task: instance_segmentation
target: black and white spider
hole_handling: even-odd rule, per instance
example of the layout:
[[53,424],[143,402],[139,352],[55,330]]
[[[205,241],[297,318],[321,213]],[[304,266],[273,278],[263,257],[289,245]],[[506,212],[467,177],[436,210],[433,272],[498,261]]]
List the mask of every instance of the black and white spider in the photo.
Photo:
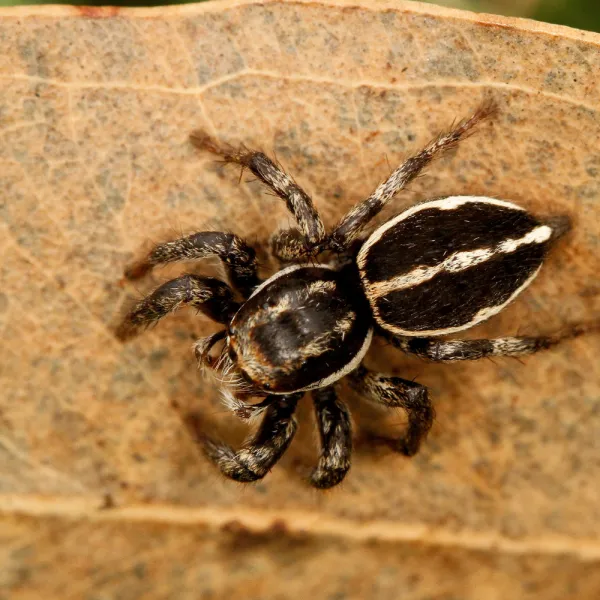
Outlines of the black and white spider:
[[[198,361],[219,372],[227,385],[225,395],[228,404],[241,418],[263,415],[258,432],[238,451],[203,436],[204,453],[228,477],[245,483],[263,478],[288,448],[296,430],[295,407],[307,390],[312,393],[321,441],[321,454],[310,483],[324,489],[340,483],[350,467],[352,442],[349,411],[336,395],[334,384],[345,376],[356,391],[385,406],[405,408],[408,418],[407,432],[394,446],[407,456],[414,456],[432,424],[434,413],[426,388],[418,383],[369,371],[361,364],[374,334],[384,336],[402,351],[436,361],[471,360],[489,356],[523,356],[551,346],[563,338],[579,335],[584,329],[576,327],[562,335],[539,337],[509,337],[490,340],[440,340],[438,336],[466,330],[499,312],[533,281],[553,241],[568,229],[568,218],[558,216],[542,222],[514,203],[485,197],[455,196],[419,203],[378,227],[366,240],[360,237],[367,224],[440,153],[460,142],[474,126],[494,113],[496,107],[488,101],[471,116],[440,135],[407,160],[365,200],[354,207],[329,234],[307,194],[263,153],[221,145],[200,131],[190,136],[195,145],[249,169],[281,198],[298,223],[298,229],[280,231],[272,240],[273,253],[283,262],[293,262],[264,281],[258,279],[255,251],[235,234],[208,231],[159,245],[127,272],[128,278],[138,278],[159,264],[217,256],[225,266],[232,286],[244,299],[238,303],[230,286],[218,279],[188,274],[163,284],[135,306],[122,323],[117,334],[124,340],[178,308],[191,304],[226,328],[194,344]],[[225,340],[218,359],[210,356],[213,345]],[[327,263],[318,264],[315,257],[327,251]],[[265,398],[258,403],[247,402],[250,397]]]

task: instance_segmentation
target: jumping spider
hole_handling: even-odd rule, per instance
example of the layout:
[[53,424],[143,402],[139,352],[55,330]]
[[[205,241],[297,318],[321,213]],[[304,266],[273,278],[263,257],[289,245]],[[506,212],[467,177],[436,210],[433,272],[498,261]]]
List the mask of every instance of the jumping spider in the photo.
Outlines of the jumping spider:
[[[309,196],[266,155],[244,148],[236,149],[219,143],[201,131],[191,134],[193,144],[247,168],[283,200],[299,228],[277,232],[272,241],[272,251],[283,262],[292,263],[262,282],[258,277],[255,251],[235,234],[206,231],[156,246],[145,259],[127,270],[130,279],[140,277],[158,264],[218,256],[227,271],[231,286],[216,278],[188,274],[166,282],[136,305],[123,321],[117,334],[123,340],[185,305],[192,305],[226,328],[195,343],[197,361],[220,373],[227,386],[224,395],[227,403],[240,418],[263,415],[258,431],[239,451],[203,436],[203,452],[226,476],[243,483],[262,479],[287,449],[296,431],[295,407],[307,390],[312,392],[321,442],[321,455],[309,481],[317,488],[328,488],[341,482],[350,467],[352,442],[350,414],[344,403],[336,397],[335,382],[346,376],[354,390],[389,408],[403,407],[408,417],[407,431],[394,447],[408,457],[415,454],[431,427],[435,415],[426,388],[418,383],[373,372],[361,365],[374,333],[384,337],[402,351],[435,361],[473,360],[491,356],[523,356],[551,346],[564,338],[579,335],[584,329],[577,326],[564,335],[443,341],[437,337],[465,330],[498,313],[534,280],[552,243],[570,227],[567,217],[556,217],[542,222],[514,203],[485,197],[455,196],[419,203],[386,222],[366,238],[360,237],[368,223],[439,154],[455,145],[497,109],[487,101],[468,118],[441,134],[403,163],[365,200],[356,205],[329,234]],[[213,345],[225,340],[217,359],[210,355]],[[316,258],[328,251],[328,264],[319,264]],[[242,303],[235,301],[232,286],[244,298]],[[248,403],[249,397],[265,398],[260,403]]]

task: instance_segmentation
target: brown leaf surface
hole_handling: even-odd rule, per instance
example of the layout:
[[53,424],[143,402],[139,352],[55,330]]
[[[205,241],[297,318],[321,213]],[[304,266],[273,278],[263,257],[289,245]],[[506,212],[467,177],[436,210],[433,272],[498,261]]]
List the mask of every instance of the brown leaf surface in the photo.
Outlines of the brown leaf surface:
[[378,427],[400,430],[403,417],[371,413],[346,390],[357,425],[357,450],[348,482],[328,494],[314,492],[302,480],[317,458],[310,405],[300,407],[301,430],[285,458],[262,483],[244,488],[219,478],[199,453],[182,424],[180,413],[191,409],[232,443],[239,443],[247,430],[219,406],[217,386],[197,373],[190,348],[194,338],[217,329],[205,319],[184,311],[125,346],[113,337],[114,323],[133,299],[173,273],[166,270],[136,286],[119,282],[124,266],[153,242],[205,227],[231,229],[259,242],[288,217],[281,202],[189,146],[187,133],[200,126],[227,141],[261,147],[275,156],[313,196],[329,226],[376,185],[401,158],[491,94],[500,102],[501,114],[396,200],[388,215],[415,200],[450,194],[479,194],[515,200],[538,214],[569,214],[576,227],[553,255],[534,285],[513,306],[472,335],[548,332],[599,315],[600,140],[600,35],[530,22],[466,13],[406,2],[333,1],[328,2],[246,1],[150,10],[37,7],[0,10],[0,189],[2,194],[0,320],[3,338],[0,419],[0,598],[343,598],[596,599],[600,594],[600,432],[599,337],[591,336],[528,359],[430,367],[376,344],[370,355],[371,364],[431,386],[439,416],[423,451],[413,461],[367,443],[365,433]]

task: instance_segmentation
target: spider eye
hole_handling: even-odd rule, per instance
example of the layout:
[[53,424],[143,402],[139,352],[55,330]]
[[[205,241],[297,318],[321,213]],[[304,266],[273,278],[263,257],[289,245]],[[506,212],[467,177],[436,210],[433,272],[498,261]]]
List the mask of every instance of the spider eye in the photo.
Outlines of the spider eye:
[[265,390],[269,390],[271,389],[271,385],[269,383],[265,383],[264,385],[263,383],[263,387]]

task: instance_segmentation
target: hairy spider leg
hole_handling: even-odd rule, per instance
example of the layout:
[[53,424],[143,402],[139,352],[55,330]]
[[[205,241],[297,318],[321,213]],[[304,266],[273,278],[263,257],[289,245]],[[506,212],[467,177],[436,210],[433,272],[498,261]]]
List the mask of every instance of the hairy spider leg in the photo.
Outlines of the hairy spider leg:
[[462,120],[451,129],[440,134],[425,146],[421,151],[405,160],[368,198],[355,206],[344,216],[329,238],[329,246],[334,250],[343,251],[355,240],[365,227],[385,206],[394,196],[412,181],[437,157],[447,150],[456,146],[460,140],[465,138],[477,124],[491,116],[496,112],[497,108],[493,101],[486,101],[469,118]]
[[250,482],[262,479],[279,460],[288,448],[296,432],[297,424],[294,414],[297,404],[304,393],[298,393],[282,396],[269,396],[270,405],[264,410],[265,414],[257,432],[242,448],[236,451],[226,444],[213,440],[204,434],[193,421],[188,420],[196,440],[200,444],[206,457],[214,463],[225,476],[240,482]]
[[429,338],[410,337],[402,338],[385,333],[381,334],[396,347],[406,353],[413,354],[432,361],[445,361],[476,360],[487,357],[518,357],[532,354],[552,347],[565,340],[576,338],[584,334],[599,330],[600,326],[597,322],[590,324],[579,324],[571,326],[560,332],[548,336],[526,337],[506,337],[491,339],[452,340],[441,340]]
[[415,382],[370,371],[362,365],[349,376],[350,385],[358,392],[372,401],[390,408],[400,407],[406,411],[408,419],[407,431],[403,437],[395,441],[393,447],[407,456],[414,456],[418,451],[421,443],[427,435],[432,426],[435,416],[435,411],[431,403],[426,387]]
[[333,386],[313,390],[312,395],[316,413],[318,429],[321,442],[321,453],[317,466],[313,471],[310,478],[310,483],[317,488],[324,489],[332,487],[340,483],[344,478],[349,469],[352,449],[352,436],[350,414],[345,404],[338,399]]
[[282,263],[299,262],[299,261],[306,262],[308,258],[318,254],[314,246],[309,245],[301,232],[294,228],[276,231],[270,238],[270,245],[272,254]]
[[282,231],[275,239],[273,246],[275,253],[284,260],[292,260],[306,254],[310,248],[318,245],[326,239],[326,232],[322,220],[313,204],[312,200],[305,191],[300,188],[294,180],[262,152],[250,150],[244,147],[236,148],[218,142],[203,131],[194,131],[190,137],[192,143],[198,148],[207,150],[222,157],[227,162],[236,163],[248,169],[286,203],[288,209],[298,224],[300,231],[296,230]]
[[220,323],[227,324],[240,306],[233,299],[233,293],[229,286],[218,279],[188,274],[167,282],[160,286],[150,294],[141,300],[125,317],[116,332],[118,338],[124,340],[133,337],[146,327],[157,322],[168,314],[188,305],[196,308],[212,319]]
[[214,334],[198,339],[194,345],[194,352],[199,365],[211,368],[215,368],[215,359],[210,356],[210,352],[214,345],[226,337],[227,332],[226,330],[222,330]]
[[125,276],[130,279],[138,279],[147,273],[155,266],[174,262],[214,257],[219,258],[226,268],[229,280],[234,287],[247,299],[259,282],[257,272],[256,251],[237,235],[223,232],[206,231],[157,245],[145,258],[129,267],[125,272]]

